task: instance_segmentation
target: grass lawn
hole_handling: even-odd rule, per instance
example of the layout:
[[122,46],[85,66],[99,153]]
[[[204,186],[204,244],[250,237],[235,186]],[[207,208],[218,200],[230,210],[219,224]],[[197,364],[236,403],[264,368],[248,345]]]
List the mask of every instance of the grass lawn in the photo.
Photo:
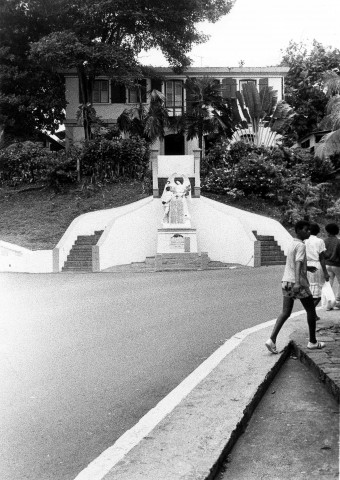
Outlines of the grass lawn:
[[[11,243],[34,250],[41,249],[50,249],[54,248],[74,218],[84,213],[97,210],[116,207],[128,204],[149,196],[144,190],[141,182],[129,180],[118,183],[109,184],[102,188],[85,188],[73,187],[66,190],[62,193],[55,194],[51,189],[45,188],[35,189],[19,188],[0,188],[0,240]],[[202,192],[203,195],[217,201],[280,221],[281,217],[280,209],[271,202],[256,198],[245,198],[235,201],[225,196],[221,195]],[[329,218],[322,218],[317,220],[321,226],[333,220]],[[293,227],[286,227],[288,231],[294,235]],[[321,236],[325,236],[323,231]]]
[[74,218],[80,215],[91,211],[116,207],[128,204],[149,196],[149,194],[144,192],[140,182],[129,181],[111,184],[99,189],[93,189],[87,188],[82,190],[78,187],[71,188],[64,192],[56,194],[51,190],[46,188],[29,190],[22,188],[0,188],[0,240],[1,240],[34,250],[41,249],[50,249],[54,248]]

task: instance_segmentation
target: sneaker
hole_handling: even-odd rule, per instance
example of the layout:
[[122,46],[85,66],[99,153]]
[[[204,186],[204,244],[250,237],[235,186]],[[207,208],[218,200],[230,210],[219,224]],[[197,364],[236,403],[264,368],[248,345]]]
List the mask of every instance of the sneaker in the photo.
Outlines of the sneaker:
[[307,348],[312,350],[313,349],[320,349],[324,348],[325,344],[326,343],[318,341],[315,343],[308,342],[307,347]]
[[278,353],[275,343],[270,339],[268,339],[265,343],[266,346],[269,351],[274,354],[278,354]]

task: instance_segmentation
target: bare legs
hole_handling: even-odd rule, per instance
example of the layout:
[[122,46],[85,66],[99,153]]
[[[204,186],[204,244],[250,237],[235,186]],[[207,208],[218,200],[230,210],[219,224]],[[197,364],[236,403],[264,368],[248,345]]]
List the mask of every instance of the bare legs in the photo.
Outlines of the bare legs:
[[[307,314],[307,321],[309,329],[309,341],[314,344],[316,341],[316,314],[315,309],[314,300],[312,296],[300,299],[300,300]],[[281,314],[278,317],[275,324],[270,338],[275,345],[277,336],[281,329],[284,324],[291,314],[293,307],[294,303],[294,299],[290,297],[283,297],[283,306]]]
[[274,344],[276,344],[276,338],[282,327],[291,314],[293,307],[294,303],[294,299],[289,297],[284,296],[283,299],[283,305],[281,314],[278,317],[274,326],[272,333],[270,337]]

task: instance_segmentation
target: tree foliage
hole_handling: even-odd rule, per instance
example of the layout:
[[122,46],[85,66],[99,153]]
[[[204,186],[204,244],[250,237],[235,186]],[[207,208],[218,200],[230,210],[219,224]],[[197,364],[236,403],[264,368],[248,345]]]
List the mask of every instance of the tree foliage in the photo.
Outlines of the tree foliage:
[[304,43],[290,42],[288,47],[283,53],[283,58],[281,64],[290,68],[287,76],[285,80],[286,92],[286,100],[295,109],[296,114],[291,125],[289,136],[292,142],[293,142],[316,129],[324,116],[327,102],[327,97],[324,91],[324,82],[323,77],[326,71],[332,70],[339,67],[340,63],[340,49],[329,47],[325,47],[314,39],[311,50]]
[[117,120],[117,124],[121,131],[143,138],[152,143],[158,138],[163,138],[165,135],[165,130],[168,125],[169,127],[169,114],[168,110],[165,106],[165,98],[161,91],[154,89],[150,92],[150,100],[148,104],[143,103],[141,97],[139,104],[130,108],[124,110]]
[[240,140],[260,146],[262,145],[269,146],[275,145],[277,140],[277,134],[284,134],[289,127],[295,114],[294,110],[284,101],[277,101],[277,91],[268,85],[259,91],[253,82],[243,85],[242,92],[236,92],[236,98],[232,99],[233,107],[233,115],[238,128],[235,133],[233,139]]
[[181,129],[185,131],[188,140],[198,137],[199,148],[202,148],[204,135],[217,134],[230,138],[234,132],[235,126],[229,102],[223,99],[219,82],[209,77],[193,78],[188,77],[185,85],[187,92],[187,110],[179,124]]
[[58,16],[58,6],[61,2],[42,1],[23,2],[16,0],[3,0],[0,5],[0,112],[0,119],[1,131],[5,133],[7,138],[32,138],[38,129],[47,129],[53,132],[63,120],[65,104],[64,82],[62,76],[48,69],[43,68],[39,63],[33,63],[29,58],[30,42],[38,40],[43,35],[47,34],[55,24],[55,20]]
[[[95,77],[103,73],[111,75],[120,81],[143,76],[143,72],[136,58],[142,49],[147,50],[153,47],[160,48],[172,67],[179,69],[190,65],[189,53],[193,44],[205,41],[206,37],[198,31],[196,25],[205,20],[214,22],[229,12],[233,4],[232,0],[133,0],[75,0],[71,2],[64,0],[2,0],[0,8],[0,39],[2,47],[0,54],[0,68],[2,116],[0,120],[7,127],[14,127],[18,130],[35,126],[54,129],[62,119],[65,105],[60,76],[56,72],[56,68],[66,69],[75,68],[79,75],[83,104],[92,103],[92,92]],[[23,114],[28,117],[24,122]]]
[[328,71],[323,75],[325,89],[328,100],[326,107],[326,114],[320,123],[319,127],[323,130],[333,130],[323,137],[315,149],[315,157],[328,158],[335,154],[340,154],[340,83],[339,68],[335,71]]

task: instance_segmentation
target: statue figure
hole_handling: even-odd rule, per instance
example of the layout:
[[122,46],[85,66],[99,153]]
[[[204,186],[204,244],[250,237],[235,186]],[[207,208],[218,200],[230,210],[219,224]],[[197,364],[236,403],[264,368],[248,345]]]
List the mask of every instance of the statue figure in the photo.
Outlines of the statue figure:
[[[181,225],[190,226],[190,217],[186,198],[190,196],[191,188],[189,179],[186,175],[174,173],[169,178],[165,186],[162,198],[162,202],[164,209],[163,224],[164,226],[177,225]],[[182,177],[183,183],[178,179]]]

